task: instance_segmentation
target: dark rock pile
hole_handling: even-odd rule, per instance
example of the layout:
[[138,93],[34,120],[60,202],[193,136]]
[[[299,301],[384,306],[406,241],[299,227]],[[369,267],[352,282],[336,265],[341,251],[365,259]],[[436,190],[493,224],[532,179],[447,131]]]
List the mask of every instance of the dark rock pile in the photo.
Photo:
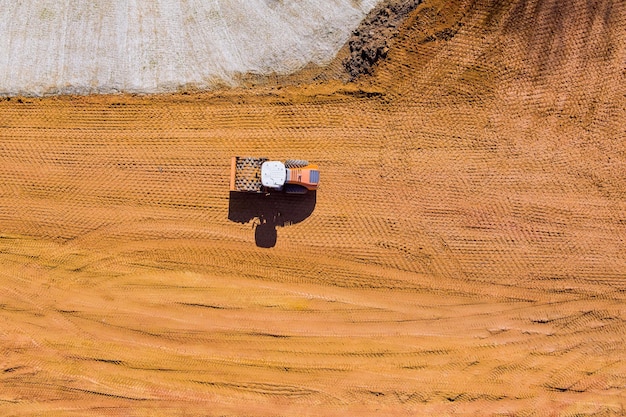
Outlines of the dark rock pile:
[[399,26],[412,10],[413,11],[423,0],[389,0],[383,2],[371,11],[356,30],[352,34],[349,40],[350,57],[344,61],[344,65],[352,80],[363,74],[372,74],[376,62],[387,57],[390,40],[397,35]]

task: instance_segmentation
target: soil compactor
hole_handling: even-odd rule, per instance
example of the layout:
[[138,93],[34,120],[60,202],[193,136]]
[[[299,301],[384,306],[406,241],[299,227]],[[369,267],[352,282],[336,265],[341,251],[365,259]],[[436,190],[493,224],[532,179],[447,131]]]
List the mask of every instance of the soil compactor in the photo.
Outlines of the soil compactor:
[[317,165],[311,164],[305,160],[290,159],[284,162],[278,161],[271,161],[267,158],[249,157],[242,157],[234,156],[231,161],[230,191],[256,193],[268,193],[274,191],[280,191],[290,194],[303,194],[317,189],[319,181],[319,170]]

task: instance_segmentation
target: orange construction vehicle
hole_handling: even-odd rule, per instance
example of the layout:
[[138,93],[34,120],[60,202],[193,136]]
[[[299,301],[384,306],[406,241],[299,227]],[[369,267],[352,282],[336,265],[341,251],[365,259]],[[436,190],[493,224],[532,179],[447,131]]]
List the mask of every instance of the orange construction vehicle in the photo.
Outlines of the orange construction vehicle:
[[276,161],[271,161],[267,158],[245,157],[234,156],[231,161],[230,191],[258,193],[268,193],[272,191],[281,191],[291,194],[303,194],[317,189],[319,181],[319,170],[317,165],[311,164],[307,161],[290,159],[284,162]]

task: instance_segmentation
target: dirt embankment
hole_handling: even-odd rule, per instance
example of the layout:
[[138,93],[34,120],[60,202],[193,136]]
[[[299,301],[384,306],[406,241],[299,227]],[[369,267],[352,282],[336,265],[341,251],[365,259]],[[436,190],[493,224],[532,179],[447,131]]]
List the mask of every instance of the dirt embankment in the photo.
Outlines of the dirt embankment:
[[381,3],[370,12],[353,33],[348,42],[350,54],[343,64],[352,80],[363,74],[372,74],[373,68],[379,60],[386,58],[391,44],[400,31],[400,27],[411,13],[423,0],[410,0],[406,1],[396,0],[389,0]]
[[[625,407],[626,341],[626,182],[625,9],[615,2],[497,1],[425,1],[410,14],[372,75],[362,77],[354,85],[334,82],[152,97],[110,96],[1,101],[0,109],[0,410],[7,415],[381,415],[622,415]],[[236,154],[308,159],[321,165],[321,185],[316,197],[305,201],[229,199],[229,158]],[[253,216],[277,217],[276,246],[266,249],[256,241]]]

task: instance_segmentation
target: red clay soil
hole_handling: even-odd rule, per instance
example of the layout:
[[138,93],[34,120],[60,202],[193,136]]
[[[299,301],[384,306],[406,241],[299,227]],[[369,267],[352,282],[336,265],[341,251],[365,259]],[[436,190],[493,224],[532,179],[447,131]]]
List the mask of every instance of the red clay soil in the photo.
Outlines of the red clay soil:
[[[626,9],[619,1],[458,1],[426,0],[409,17],[373,74],[348,85],[337,82],[147,97],[111,96],[4,100],[0,106],[0,415],[124,416],[461,415],[624,415],[626,402]],[[320,165],[321,183],[318,193],[301,200],[279,197],[242,199],[228,194],[231,155],[305,158]],[[275,246],[268,230],[254,232],[260,215],[278,227]]]

